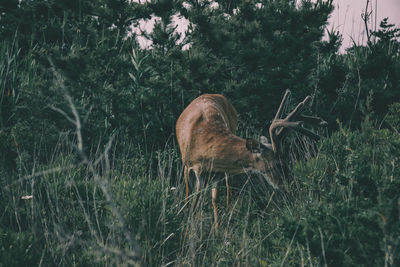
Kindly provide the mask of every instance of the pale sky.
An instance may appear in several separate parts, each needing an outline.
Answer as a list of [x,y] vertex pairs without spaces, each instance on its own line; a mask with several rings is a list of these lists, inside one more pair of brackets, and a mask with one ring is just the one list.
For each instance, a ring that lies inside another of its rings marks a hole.
[[[361,17],[362,12],[364,12],[366,6],[367,0],[334,0],[333,2],[335,9],[331,15],[328,28],[329,30],[334,29],[342,33],[343,37],[343,41],[341,51],[350,46],[354,40],[358,44],[366,44],[365,27]],[[400,0],[370,0],[368,11],[373,10],[369,24],[369,29],[375,30],[375,24],[378,29],[381,20],[386,17],[389,17],[389,23],[395,25],[400,28]],[[174,24],[178,26],[177,31],[183,33],[187,29],[189,22],[175,15]],[[139,27],[147,32],[151,32],[154,26],[154,21],[157,19],[153,17],[153,19],[146,21],[142,21]],[[139,41],[142,47],[149,47],[151,42],[142,37],[138,37]],[[140,29],[133,29],[136,33],[140,33]],[[137,2],[140,0],[132,0]]]
[[[352,42],[352,38],[357,44],[366,44],[365,26],[360,15],[365,11],[367,0],[334,0],[335,9],[331,15],[328,28],[338,30],[342,33],[343,37],[342,51],[347,47],[351,46]],[[368,8],[369,13],[373,9],[369,25],[369,29],[375,30],[375,24],[378,29],[380,22],[384,17],[389,17],[389,23],[395,25],[400,28],[400,0],[370,0],[370,4]]]

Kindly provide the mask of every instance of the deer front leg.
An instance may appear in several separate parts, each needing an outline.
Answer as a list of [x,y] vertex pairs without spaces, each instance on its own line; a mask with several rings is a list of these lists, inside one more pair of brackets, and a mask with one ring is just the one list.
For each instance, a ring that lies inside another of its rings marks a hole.
[[218,232],[218,209],[217,204],[218,188],[217,189],[218,184],[217,182],[213,182],[212,191],[212,202],[214,210],[214,214],[215,228],[216,232]]
[[196,194],[194,198],[192,209],[193,211],[195,207],[196,208],[201,198],[200,190],[203,188],[204,184],[203,178],[201,176],[199,171],[198,170],[194,170],[194,171],[196,178]]
[[197,173],[196,174],[196,193],[199,194],[200,190],[201,189],[203,185],[203,181],[201,176]]

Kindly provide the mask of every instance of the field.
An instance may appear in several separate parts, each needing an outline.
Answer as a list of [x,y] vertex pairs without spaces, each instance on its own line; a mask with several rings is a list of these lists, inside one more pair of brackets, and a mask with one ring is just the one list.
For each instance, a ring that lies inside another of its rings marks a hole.
[[[340,54],[341,34],[325,27],[332,8],[332,1],[305,1],[299,6],[296,1],[239,1],[233,4],[239,11],[225,2],[212,9],[209,2],[190,2],[192,8],[185,8],[180,1],[163,1],[141,4],[128,1],[45,1],[39,0],[0,4],[0,117],[0,266],[341,266],[398,266],[400,260],[400,29],[384,19],[376,31],[370,31],[370,40],[366,46],[355,45]],[[229,177],[232,191],[229,209],[226,204],[225,183],[220,182],[218,206],[220,217],[219,231],[215,232],[210,182],[198,194],[192,193],[186,205],[182,161],[175,134],[175,124],[179,115],[192,100],[204,93],[221,93],[231,101],[239,113],[239,136],[256,138],[267,133],[286,87],[291,89],[292,97],[286,108],[287,112],[308,95],[312,98],[304,113],[321,116],[330,124],[326,129],[314,129],[322,138],[318,142],[292,132],[285,142],[288,172],[282,179],[286,190],[274,190],[261,176],[246,174]],[[161,17],[149,38],[154,45],[143,50],[129,30],[137,20],[148,18],[152,15]],[[178,12],[188,18],[193,26],[182,43],[171,25],[172,17]],[[324,30],[329,31],[329,41],[321,41]],[[193,205],[196,196],[200,201]]]

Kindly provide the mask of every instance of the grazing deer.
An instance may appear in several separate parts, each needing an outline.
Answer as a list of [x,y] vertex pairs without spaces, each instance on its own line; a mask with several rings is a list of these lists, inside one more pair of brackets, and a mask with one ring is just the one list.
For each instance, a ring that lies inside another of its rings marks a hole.
[[[192,171],[196,178],[196,193],[204,185],[205,173],[220,173],[225,174],[227,189],[227,206],[229,206],[229,190],[228,175],[244,173],[254,173],[262,175],[274,189],[279,189],[281,177],[276,169],[280,162],[281,144],[289,129],[295,130],[313,139],[319,139],[318,135],[302,126],[303,123],[320,126],[328,125],[322,118],[301,115],[301,110],[310,99],[308,95],[286,118],[280,119],[290,92],[288,89],[285,94],[274,119],[269,129],[271,143],[262,135],[259,141],[252,139],[244,139],[235,135],[237,128],[237,112],[230,102],[223,96],[218,94],[205,94],[197,98],[188,105],[178,119],[176,126],[176,134],[181,153],[184,166],[184,176],[186,188],[186,205],[189,197],[189,175]],[[218,180],[214,180],[212,187],[212,203],[214,210],[215,228],[218,232],[217,187]]]

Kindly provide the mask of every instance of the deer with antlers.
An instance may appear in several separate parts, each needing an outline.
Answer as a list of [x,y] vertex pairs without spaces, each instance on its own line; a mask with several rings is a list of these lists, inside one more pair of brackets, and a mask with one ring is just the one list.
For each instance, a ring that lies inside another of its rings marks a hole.
[[[287,90],[279,107],[275,117],[270,126],[269,131],[271,142],[265,137],[261,136],[259,141],[250,138],[244,139],[235,135],[237,128],[237,112],[230,102],[223,96],[218,94],[206,94],[197,98],[189,104],[179,117],[176,126],[176,134],[181,153],[184,166],[184,175],[186,190],[186,204],[188,204],[189,190],[189,177],[192,172],[196,178],[196,192],[198,193],[205,182],[206,174],[221,173],[225,175],[227,191],[227,204],[229,208],[229,190],[228,175],[232,175],[244,173],[255,173],[263,176],[274,189],[279,189],[282,176],[276,167],[280,164],[282,143],[289,130],[293,130],[313,139],[319,139],[318,135],[303,127],[304,123],[317,126],[327,126],[326,122],[318,117],[306,116],[300,113],[310,99],[309,95],[301,102],[284,118],[280,118],[291,91]],[[217,186],[219,181],[215,178],[212,185],[212,202],[214,213],[215,228],[218,232]]]

